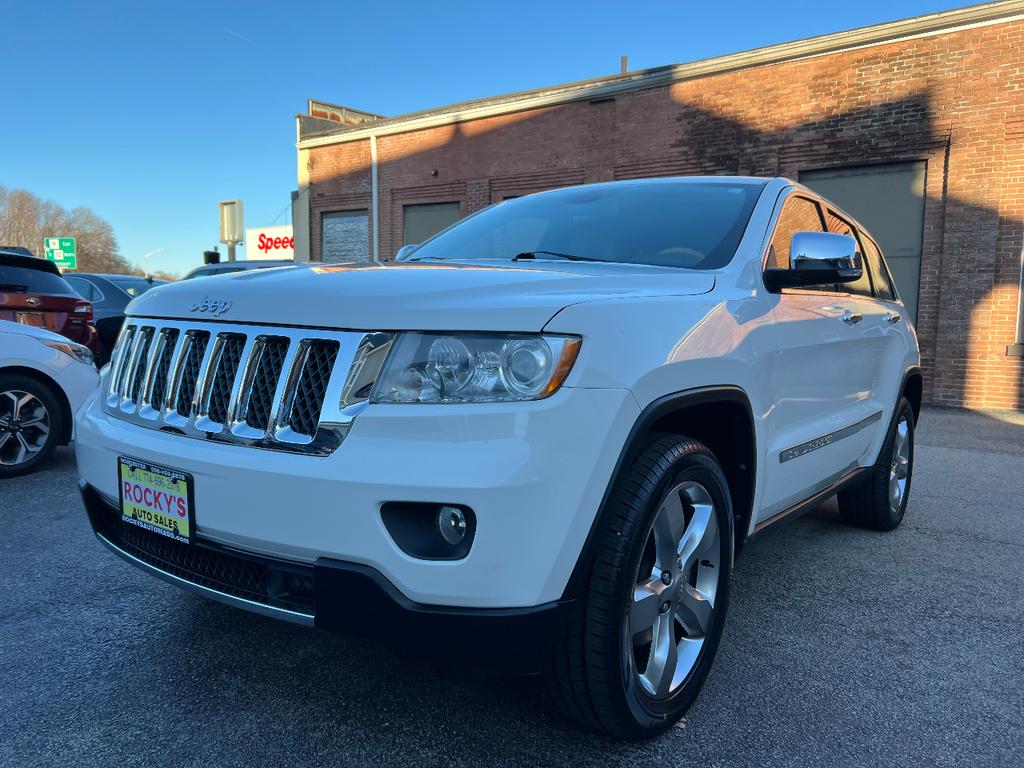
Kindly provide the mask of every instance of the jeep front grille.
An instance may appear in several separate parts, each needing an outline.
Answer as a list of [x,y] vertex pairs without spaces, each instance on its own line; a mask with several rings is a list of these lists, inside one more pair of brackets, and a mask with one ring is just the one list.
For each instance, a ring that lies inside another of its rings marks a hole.
[[329,453],[340,444],[355,414],[366,405],[366,398],[353,399],[351,381],[366,379],[367,360],[377,361],[373,379],[379,371],[393,336],[385,333],[342,332],[129,318],[113,351],[107,377],[106,402],[107,411],[126,421],[187,436],[273,449],[318,454]]

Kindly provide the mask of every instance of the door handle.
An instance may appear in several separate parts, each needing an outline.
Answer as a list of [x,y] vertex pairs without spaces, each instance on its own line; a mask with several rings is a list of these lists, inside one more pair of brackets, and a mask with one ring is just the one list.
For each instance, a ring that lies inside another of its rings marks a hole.
[[886,314],[885,318],[887,322],[893,325],[897,323],[901,320],[901,315],[895,312],[891,312]]
[[863,320],[862,314],[858,312],[853,312],[849,310],[845,310],[840,319],[846,324],[851,325],[855,325],[859,323]]

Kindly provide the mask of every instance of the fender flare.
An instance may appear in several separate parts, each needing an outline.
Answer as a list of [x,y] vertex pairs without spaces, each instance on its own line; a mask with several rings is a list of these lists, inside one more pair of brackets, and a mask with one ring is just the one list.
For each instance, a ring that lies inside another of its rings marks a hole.
[[[658,420],[676,411],[705,404],[728,402],[741,405],[746,413],[750,423],[751,434],[757,436],[756,425],[748,396],[742,388],[732,385],[715,385],[671,393],[658,398],[646,406],[634,422],[621,449],[587,536],[562,595],[563,600],[579,598],[586,592],[587,579],[595,554],[598,539],[608,517],[611,496],[621,473],[628,467],[635,456],[644,437]],[[755,451],[751,473],[755,480],[751,483],[752,491],[756,486],[757,468]]]

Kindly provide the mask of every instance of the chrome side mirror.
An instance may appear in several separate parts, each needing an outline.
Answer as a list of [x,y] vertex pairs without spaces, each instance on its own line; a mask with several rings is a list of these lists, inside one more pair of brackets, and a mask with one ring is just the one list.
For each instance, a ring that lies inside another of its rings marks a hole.
[[856,239],[850,236],[834,233],[805,231],[794,233],[791,240],[789,269],[770,268],[764,271],[764,284],[771,293],[789,287],[818,287],[832,284],[852,282],[860,279],[864,273]]
[[419,248],[419,244],[406,244],[396,252],[395,261],[404,261],[409,259],[415,251]]
[[824,269],[852,270],[861,268],[857,242],[852,236],[835,233],[805,231],[794,233],[791,240],[790,255],[790,270],[812,269]]

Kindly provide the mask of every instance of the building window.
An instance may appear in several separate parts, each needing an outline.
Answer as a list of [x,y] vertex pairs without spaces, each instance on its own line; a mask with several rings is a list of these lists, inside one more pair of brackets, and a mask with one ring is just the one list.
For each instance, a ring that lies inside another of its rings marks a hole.
[[321,257],[324,262],[368,261],[369,257],[369,233],[368,210],[324,212],[321,220],[322,226]]
[[456,201],[451,202],[405,205],[403,209],[403,244],[416,244],[421,243],[457,221],[461,218],[461,204]]

